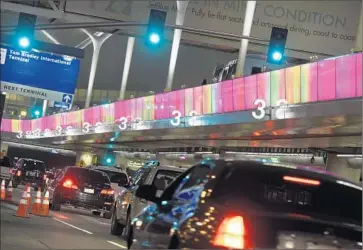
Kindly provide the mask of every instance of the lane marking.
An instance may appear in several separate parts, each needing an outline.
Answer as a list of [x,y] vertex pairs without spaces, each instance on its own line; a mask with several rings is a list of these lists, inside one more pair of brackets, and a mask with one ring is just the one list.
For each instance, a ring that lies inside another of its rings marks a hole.
[[106,241],[109,243],[121,248],[126,249],[127,249],[127,247],[112,241]]
[[56,218],[52,218],[55,220],[59,222],[69,226],[75,229],[79,230],[88,234],[92,235],[93,233],[84,229],[80,228],[69,223],[63,221]]
[[84,215],[79,215],[79,217],[83,217],[82,218],[91,222],[107,226],[111,226],[111,223],[109,223],[103,222],[91,217]]

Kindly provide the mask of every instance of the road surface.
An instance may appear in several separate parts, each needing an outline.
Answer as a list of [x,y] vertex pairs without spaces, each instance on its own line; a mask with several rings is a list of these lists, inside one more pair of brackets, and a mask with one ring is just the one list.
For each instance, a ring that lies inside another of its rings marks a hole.
[[[89,212],[76,210],[69,208],[63,208],[58,212],[51,212],[51,217],[40,217],[30,215],[30,218],[22,218],[14,217],[17,207],[16,205],[1,202],[0,206],[1,242],[1,249],[11,250],[20,249],[24,250],[31,249],[127,249],[126,242],[119,238],[110,234],[110,220],[104,219],[98,216],[94,216]],[[24,187],[20,186],[13,191],[13,198],[15,204],[18,204]],[[32,192],[32,200],[36,193]]]

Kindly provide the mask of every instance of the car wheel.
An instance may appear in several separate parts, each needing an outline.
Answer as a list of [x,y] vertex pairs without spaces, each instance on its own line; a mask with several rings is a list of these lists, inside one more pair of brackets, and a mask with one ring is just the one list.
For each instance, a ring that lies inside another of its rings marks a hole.
[[178,249],[179,247],[179,242],[178,237],[174,234],[171,239],[169,244],[168,249]]
[[50,209],[54,211],[60,211],[61,207],[61,204],[57,202],[56,195],[54,195],[53,199],[50,205]]
[[124,240],[126,240],[127,241],[130,235],[131,223],[131,219],[129,214],[127,215],[126,224],[124,229],[123,236]]
[[107,211],[108,212],[104,212],[103,217],[103,218],[107,219],[111,219],[112,215],[111,212]]
[[114,208],[113,211],[111,218],[111,234],[113,235],[120,236],[122,234],[124,227],[124,225],[120,224],[117,219],[116,216],[116,208]]
[[102,213],[99,211],[92,211],[92,214],[98,216]]

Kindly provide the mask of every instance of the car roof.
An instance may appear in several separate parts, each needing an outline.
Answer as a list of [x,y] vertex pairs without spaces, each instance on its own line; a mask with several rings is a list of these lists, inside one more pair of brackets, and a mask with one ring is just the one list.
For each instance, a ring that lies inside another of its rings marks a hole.
[[126,171],[122,169],[114,167],[98,166],[91,166],[86,168],[100,170],[115,172],[120,173],[126,173]]
[[345,179],[331,172],[324,170],[316,169],[316,167],[295,164],[281,163],[274,163],[268,162],[266,163],[257,161],[231,160],[215,160],[209,159],[207,160],[203,160],[200,162],[201,164],[206,163],[213,163],[217,166],[224,166],[228,165],[234,168],[244,168],[248,169],[257,168],[274,168],[278,171],[289,173],[290,172],[305,174],[308,174],[312,178],[319,178],[320,180],[332,182],[342,181],[351,183],[352,185],[357,186],[358,184]]
[[162,165],[164,166],[148,166],[152,168],[152,169],[159,170],[166,170],[178,172],[183,172],[187,169],[180,167],[172,166],[168,166]]
[[44,163],[44,161],[36,160],[37,159],[25,158],[20,158],[17,160],[25,160],[29,161],[40,162]]

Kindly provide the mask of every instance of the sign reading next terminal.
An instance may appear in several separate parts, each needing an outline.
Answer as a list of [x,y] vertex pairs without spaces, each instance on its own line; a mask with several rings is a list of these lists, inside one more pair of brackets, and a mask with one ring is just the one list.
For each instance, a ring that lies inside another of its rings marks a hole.
[[65,95],[68,102],[72,100],[73,98],[78,76],[80,64],[80,60],[75,58],[34,51],[22,51],[5,45],[1,45],[1,55],[0,59],[1,65],[1,91],[37,98],[61,102],[64,102]]

